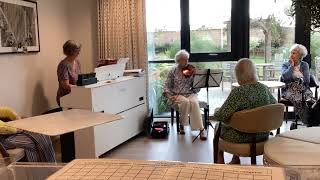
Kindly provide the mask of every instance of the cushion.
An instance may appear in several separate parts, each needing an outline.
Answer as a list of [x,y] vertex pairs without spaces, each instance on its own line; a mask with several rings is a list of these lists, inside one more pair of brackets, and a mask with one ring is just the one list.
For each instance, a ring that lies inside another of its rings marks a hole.
[[[244,157],[250,157],[250,144],[248,143],[234,143],[226,141],[220,138],[219,141],[219,149],[226,152],[239,156]],[[264,152],[264,145],[266,141],[262,142],[260,142],[256,144],[256,155],[262,155]]]
[[0,135],[6,135],[13,134],[17,133],[17,129],[13,127],[8,126],[6,123],[0,120]]
[[19,117],[12,109],[5,107],[0,107],[0,121],[3,117],[3,119],[7,119],[14,120],[19,119]]
[[14,120],[19,119],[19,117],[14,111],[9,108],[5,107],[0,107],[0,130],[0,135],[14,134],[17,133],[17,129],[9,126],[3,121],[1,121],[2,120]]
[[[7,150],[8,153],[10,157],[12,162],[16,162],[22,159],[25,155],[24,150],[21,148],[14,148],[16,149],[11,149]],[[0,158],[3,158],[1,152],[0,154]]]

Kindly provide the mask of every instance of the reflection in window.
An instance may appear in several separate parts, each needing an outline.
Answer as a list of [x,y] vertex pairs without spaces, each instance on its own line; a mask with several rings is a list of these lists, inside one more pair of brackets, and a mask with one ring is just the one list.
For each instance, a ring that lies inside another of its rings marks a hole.
[[314,73],[318,80],[320,77],[320,32],[312,32],[311,35],[311,42],[310,51],[312,59],[312,67],[311,71],[314,72]]
[[181,29],[180,20],[180,0],[146,0],[146,14],[147,36],[148,58],[149,61],[162,60],[166,60],[173,59],[176,52],[181,49],[180,36],[180,27]]
[[253,60],[257,65],[258,63],[260,68],[258,71],[260,78],[264,80],[278,80],[280,75],[280,67],[284,60],[288,58],[289,52],[290,47],[294,44],[295,26],[295,20],[287,13],[292,3],[291,0],[266,0],[262,2],[258,0],[250,0],[250,59]]

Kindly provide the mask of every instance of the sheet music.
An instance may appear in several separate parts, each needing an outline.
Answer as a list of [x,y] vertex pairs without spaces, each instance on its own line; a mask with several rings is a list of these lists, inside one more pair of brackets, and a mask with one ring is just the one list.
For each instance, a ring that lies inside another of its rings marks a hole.
[[[193,86],[193,88],[205,88],[206,86],[206,81],[208,70],[209,69],[197,69],[196,72],[194,79]],[[208,87],[219,87],[222,80],[223,73],[222,70],[210,69],[210,72],[208,78]]]
[[244,180],[242,179],[251,180],[284,180],[285,178],[284,169],[271,167],[247,166],[214,165],[214,164],[185,163],[177,162],[155,161],[116,160],[115,159],[76,159],[53,175],[48,178],[49,180],[72,179],[144,179],[148,180],[163,179],[183,179],[204,180],[208,179],[223,180]]

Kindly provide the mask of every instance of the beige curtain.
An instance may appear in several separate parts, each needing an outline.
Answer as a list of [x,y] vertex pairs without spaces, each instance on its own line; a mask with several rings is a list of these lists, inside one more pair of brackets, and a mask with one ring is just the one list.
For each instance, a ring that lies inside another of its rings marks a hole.
[[147,55],[147,50],[145,14],[145,0],[99,0],[98,12],[99,14],[98,22],[99,56],[100,59],[113,58],[129,57],[129,61],[126,67],[130,69],[141,68],[146,69]]

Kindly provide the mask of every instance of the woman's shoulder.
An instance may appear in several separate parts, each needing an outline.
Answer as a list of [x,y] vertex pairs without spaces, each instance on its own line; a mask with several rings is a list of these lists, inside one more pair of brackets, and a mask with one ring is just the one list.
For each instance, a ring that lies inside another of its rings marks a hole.
[[300,62],[301,67],[309,67],[309,64],[307,62],[303,61]]
[[63,59],[59,62],[58,67],[63,66],[67,66],[68,64],[67,60],[65,59]]
[[288,60],[287,59],[283,61],[285,62],[282,63],[282,65],[289,66],[290,64]]
[[256,83],[244,85],[234,88],[233,91],[234,89],[236,93],[238,91],[249,92],[248,90],[253,89],[267,89],[269,88],[265,85],[259,82],[256,82]]

